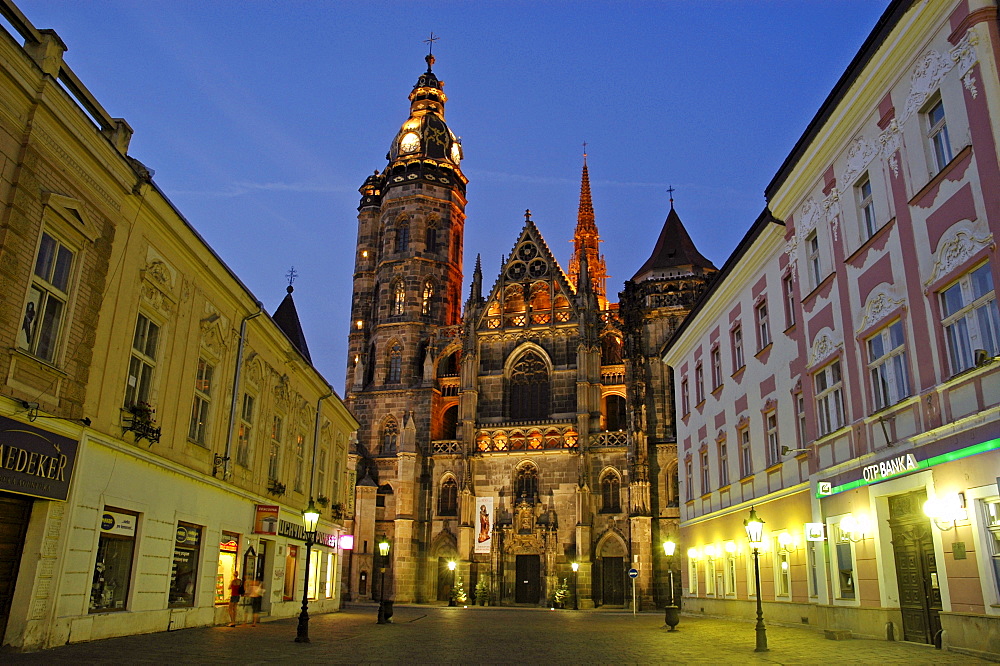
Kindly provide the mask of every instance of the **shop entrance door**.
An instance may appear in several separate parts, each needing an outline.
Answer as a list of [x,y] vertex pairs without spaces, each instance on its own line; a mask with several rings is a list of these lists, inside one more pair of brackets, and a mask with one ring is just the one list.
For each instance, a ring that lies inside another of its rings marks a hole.
[[540,559],[538,555],[516,555],[516,562],[515,603],[537,604],[539,600]]
[[623,557],[602,557],[602,596],[604,605],[612,605],[623,606],[625,602],[625,589],[624,585],[625,571]]
[[3,637],[8,619],[29,519],[33,501],[29,498],[18,496],[0,494],[0,640]]
[[899,592],[904,640],[932,644],[941,628],[939,615],[942,605],[938,574],[929,521],[922,511],[922,507],[927,498],[923,490],[889,498],[890,525]]

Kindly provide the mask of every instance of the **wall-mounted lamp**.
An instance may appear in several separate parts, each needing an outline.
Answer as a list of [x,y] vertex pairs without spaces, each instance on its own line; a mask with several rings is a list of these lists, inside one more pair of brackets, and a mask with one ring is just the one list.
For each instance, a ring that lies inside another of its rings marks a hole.
[[857,543],[864,539],[866,534],[870,529],[870,522],[867,516],[854,516],[854,514],[848,514],[841,519],[840,524],[841,539]]
[[811,450],[807,448],[790,448],[787,446],[781,446],[781,455],[784,456],[790,453],[807,453]]
[[690,548],[687,552],[689,559],[695,560],[699,559],[701,555],[697,548]]
[[798,549],[794,538],[790,534],[783,532],[778,537],[779,551],[786,553],[791,553]]
[[994,359],[986,349],[974,349],[974,361],[976,367],[982,367],[991,363]]
[[707,558],[711,560],[715,558],[717,554],[717,548],[713,545],[707,545],[704,549],[704,553]]
[[737,547],[734,541],[727,541],[724,546],[725,551],[730,554],[736,553]]
[[954,529],[958,520],[968,520],[965,495],[963,491],[958,493],[951,493],[927,500],[923,507],[924,512],[934,523],[937,528],[943,531]]

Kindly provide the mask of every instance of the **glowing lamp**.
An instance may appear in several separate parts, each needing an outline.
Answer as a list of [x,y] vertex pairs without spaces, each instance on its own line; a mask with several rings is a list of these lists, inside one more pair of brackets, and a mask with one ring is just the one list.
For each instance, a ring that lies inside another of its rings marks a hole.
[[448,569],[451,571],[455,571],[456,569],[457,564],[454,560],[447,562]]
[[673,540],[668,540],[663,542],[663,546],[664,552],[667,557],[672,557],[676,551],[676,544]]
[[578,572],[579,568],[579,563],[574,561],[571,565],[572,569],[574,573]]
[[760,520],[756,513],[755,509],[751,507],[750,515],[748,519],[744,520],[744,524],[748,539],[751,544],[758,546],[762,541],[763,529],[764,521]]
[[311,533],[315,533],[320,515],[311,499],[308,506],[302,513],[305,531]]
[[383,535],[378,542],[378,548],[380,556],[384,558],[388,556],[390,549],[390,543],[388,539]]
[[339,547],[343,550],[352,550],[354,543],[354,535],[350,534],[344,534],[339,537],[338,543]]

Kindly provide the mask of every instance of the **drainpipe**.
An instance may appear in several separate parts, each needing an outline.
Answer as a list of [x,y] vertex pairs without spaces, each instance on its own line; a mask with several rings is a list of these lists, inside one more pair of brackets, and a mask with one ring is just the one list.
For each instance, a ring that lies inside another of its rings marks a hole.
[[335,394],[331,391],[317,400],[316,409],[316,413],[314,429],[314,441],[311,472],[310,476],[309,497],[311,502],[314,497],[313,493],[316,471],[316,464],[318,444],[318,440],[320,428],[320,419],[321,415],[320,408],[323,401],[333,396]]
[[263,305],[261,301],[256,301],[257,311],[246,316],[241,320],[237,353],[237,359],[232,390],[232,396],[224,454],[222,461],[223,467],[223,479],[228,479],[230,475],[232,442],[240,381],[246,336],[246,329],[248,321],[263,314]]

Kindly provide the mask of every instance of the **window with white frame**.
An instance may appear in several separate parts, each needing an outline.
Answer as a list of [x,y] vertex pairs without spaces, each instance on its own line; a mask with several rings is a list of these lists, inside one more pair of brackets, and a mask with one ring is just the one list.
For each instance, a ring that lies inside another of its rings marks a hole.
[[817,372],[814,377],[815,383],[817,415],[820,436],[828,434],[842,427],[845,423],[844,405],[842,391],[843,387],[840,363],[838,359]]
[[874,408],[879,410],[896,403],[910,395],[908,371],[902,321],[896,321],[866,340],[868,355],[868,364],[872,385]]
[[705,574],[706,595],[711,596],[716,594],[716,565],[714,556],[706,555],[704,560]]
[[725,567],[723,580],[724,582],[724,594],[727,596],[734,596],[736,593],[736,555],[735,551],[731,552],[727,551],[725,557]]
[[822,280],[823,274],[822,263],[817,232],[815,230],[806,237],[806,249],[810,288],[816,288]]
[[756,578],[757,572],[754,565],[754,557],[751,549],[747,554],[746,560],[747,572],[747,593],[748,597],[755,597],[757,593]]
[[774,543],[774,556],[773,560],[775,567],[775,595],[778,597],[786,597],[790,596],[790,560],[788,551],[775,538]]
[[952,374],[956,374],[973,366],[975,362],[974,350],[983,349],[989,358],[1000,355],[1000,315],[997,308],[992,274],[988,262],[974,269],[940,292],[942,323],[947,344]]
[[761,350],[771,344],[771,335],[768,314],[768,307],[765,299],[755,307],[758,331],[758,349]]
[[704,387],[703,366],[699,361],[695,368],[695,389],[696,405],[704,401],[705,397]]
[[770,457],[770,462],[774,464],[781,461],[781,448],[778,433],[778,424],[776,415],[776,411],[772,410],[765,414],[765,420],[766,434],[768,445],[768,454]]
[[990,556],[996,593],[1000,594],[1000,498],[981,501],[983,521],[987,531],[986,537],[987,551]]
[[300,493],[304,491],[305,450],[305,436],[300,433],[295,436],[295,446],[294,450],[295,456],[295,461],[294,490]]
[[280,462],[282,442],[282,436],[283,422],[282,417],[274,414],[272,422],[271,438],[269,454],[268,469],[268,479],[274,481],[279,480],[280,468]]
[[697,560],[689,554],[688,559],[688,591],[690,595],[696,596],[698,592],[698,571]]
[[690,414],[690,395],[688,379],[686,377],[681,380],[681,411],[682,415]]
[[192,411],[189,426],[188,439],[202,446],[206,445],[206,436],[209,413],[211,402],[211,395],[214,367],[203,358],[199,358]]
[[741,326],[737,326],[731,330],[731,340],[733,351],[733,371],[734,373],[745,366],[744,352],[743,347],[743,339]]
[[318,460],[316,468],[316,494],[325,496],[329,499],[326,486],[326,474],[328,455],[325,445],[319,452]]
[[709,456],[707,451],[702,451],[700,455],[701,459],[701,491],[703,495],[709,493],[711,490],[710,471],[709,462]]
[[738,430],[738,437],[740,444],[740,450],[741,476],[745,478],[753,473],[752,454],[749,427],[744,427]]
[[872,237],[879,228],[875,208],[871,182],[866,172],[855,187],[855,193],[857,202],[862,242]]
[[17,338],[19,348],[45,361],[54,362],[56,358],[63,318],[69,297],[74,259],[74,252],[47,232],[43,232],[35,261],[30,290]]
[[818,568],[817,541],[807,541],[806,546],[808,573],[808,593],[810,597],[818,597]]
[[141,403],[149,404],[156,361],[159,332],[159,326],[151,321],[143,314],[139,312],[134,333],[125,395],[124,406],[128,409]]
[[797,414],[797,426],[798,444],[799,448],[805,448],[808,442],[807,438],[806,421],[806,406],[805,399],[801,391],[794,394]]
[[720,487],[728,486],[730,482],[729,471],[727,441],[723,439],[718,442],[719,474],[719,483]]
[[789,274],[782,279],[782,288],[784,300],[785,314],[785,322],[786,328],[790,327],[796,323],[795,316],[795,307],[794,284],[793,277]]
[[723,379],[722,364],[721,351],[717,345],[711,351],[712,390],[714,391],[722,385]]
[[689,458],[685,463],[686,492],[688,501],[692,499],[694,495],[693,488],[693,463]]
[[833,531],[836,536],[834,548],[834,564],[836,568],[834,578],[837,599],[856,599],[856,593],[854,571],[855,567],[854,560],[854,553],[848,532],[842,531],[838,522]]
[[936,173],[942,170],[952,159],[952,153],[943,103],[938,96],[929,106],[925,114],[925,120],[927,128],[927,136],[931,157],[932,172]]
[[250,467],[251,453],[251,438],[253,429],[254,417],[254,396],[248,393],[244,393],[240,415],[240,420],[237,438],[237,463],[245,467]]

